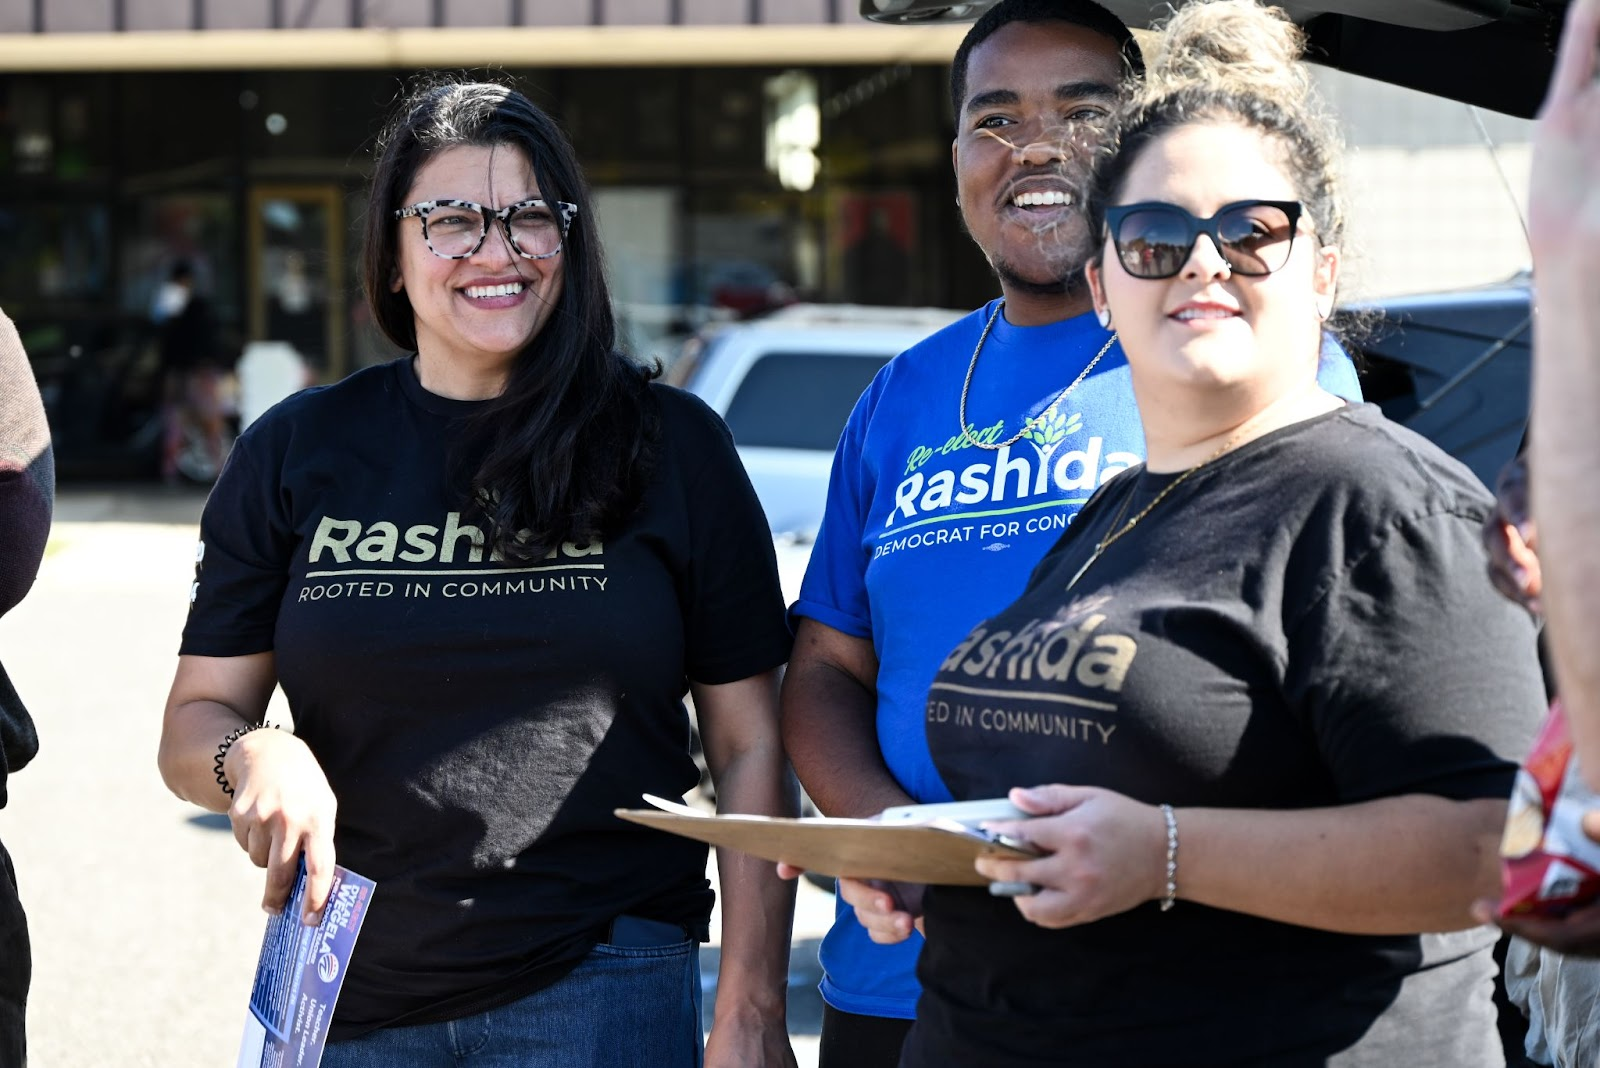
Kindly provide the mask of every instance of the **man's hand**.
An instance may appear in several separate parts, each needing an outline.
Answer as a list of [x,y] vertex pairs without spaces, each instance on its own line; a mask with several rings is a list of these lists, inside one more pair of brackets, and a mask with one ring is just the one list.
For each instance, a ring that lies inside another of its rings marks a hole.
[[1500,593],[1536,614],[1541,614],[1542,577],[1537,550],[1537,530],[1528,506],[1528,463],[1525,455],[1519,455],[1506,465],[1497,481],[1495,511],[1484,524],[1482,538],[1489,557],[1489,578]]
[[880,944],[896,944],[909,938],[913,930],[923,932],[921,912],[922,889],[921,885],[839,878],[836,891],[844,901],[854,907],[856,917],[873,941]]

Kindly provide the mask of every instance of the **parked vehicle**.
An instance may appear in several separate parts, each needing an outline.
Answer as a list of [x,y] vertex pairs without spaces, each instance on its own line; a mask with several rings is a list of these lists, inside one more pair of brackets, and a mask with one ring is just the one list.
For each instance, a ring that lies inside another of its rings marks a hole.
[[1380,405],[1388,417],[1424,435],[1471,468],[1491,488],[1504,464],[1516,454],[1525,432],[1530,399],[1532,305],[1530,275],[1523,273],[1501,283],[1456,291],[1394,298],[1358,306],[1372,317],[1372,330],[1357,344],[1364,396]]
[[[780,561],[786,568],[786,592],[793,596],[822,516],[833,450],[853,404],[879,368],[895,354],[963,314],[946,309],[892,309],[797,304],[762,320],[721,326],[677,367],[678,377],[727,420],[780,546]],[[1364,394],[1392,419],[1432,439],[1492,487],[1500,469],[1518,450],[1526,425],[1530,389],[1531,279],[1525,272],[1500,283],[1454,291],[1389,298],[1353,305],[1368,327],[1353,345]]]
[[852,408],[879,369],[895,355],[964,314],[945,309],[796,304],[758,320],[720,325],[701,338],[675,366],[673,378],[704,400],[727,421],[777,542],[785,595],[794,600],[823,513],[834,449]]

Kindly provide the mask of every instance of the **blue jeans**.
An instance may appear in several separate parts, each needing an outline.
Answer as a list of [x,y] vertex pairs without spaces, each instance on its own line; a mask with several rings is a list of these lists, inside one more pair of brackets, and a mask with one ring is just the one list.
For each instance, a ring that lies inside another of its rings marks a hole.
[[599,945],[563,980],[507,1005],[452,1021],[382,1029],[359,1038],[328,1044],[321,1063],[324,1068],[700,1068],[702,1062],[701,1001],[698,942],[687,940],[669,945]]

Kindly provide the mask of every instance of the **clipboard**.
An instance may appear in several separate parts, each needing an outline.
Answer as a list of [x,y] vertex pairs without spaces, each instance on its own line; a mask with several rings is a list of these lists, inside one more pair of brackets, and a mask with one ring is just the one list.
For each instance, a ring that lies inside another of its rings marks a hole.
[[944,817],[921,822],[881,822],[876,820],[818,817],[793,819],[753,815],[714,815],[646,793],[644,798],[654,809],[616,809],[616,817],[713,845],[730,847],[773,862],[780,861],[824,875],[945,885],[986,886],[990,881],[975,870],[972,863],[979,855],[1029,859],[1039,856],[1038,851]]

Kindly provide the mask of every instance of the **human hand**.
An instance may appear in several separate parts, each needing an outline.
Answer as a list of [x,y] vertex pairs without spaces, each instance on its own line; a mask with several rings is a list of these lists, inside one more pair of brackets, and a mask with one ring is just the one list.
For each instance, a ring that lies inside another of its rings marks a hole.
[[244,734],[228,748],[223,772],[234,789],[234,800],[228,814],[236,841],[256,865],[267,870],[263,909],[274,916],[282,912],[297,872],[297,860],[303,852],[308,876],[301,921],[308,925],[318,922],[331,890],[334,865],[333,833],[337,804],[322,768],[303,741],[285,730],[263,729]]
[[[1533,135],[1529,201],[1529,230],[1538,282],[1548,284],[1564,276],[1580,284],[1591,277],[1580,269],[1600,262],[1600,253],[1595,247],[1600,231],[1600,83],[1596,77],[1600,51],[1600,0],[1573,0],[1569,8],[1548,92]],[[1580,271],[1576,276],[1565,274],[1569,270]]]
[[[1482,923],[1495,925],[1508,933],[1565,955],[1595,958],[1600,958],[1600,900],[1581,905],[1558,917],[1532,916],[1500,917],[1497,902],[1482,899],[1473,905],[1473,915]],[[1600,809],[1585,812],[1581,822],[1584,833],[1592,840],[1600,843]]]
[[1528,508],[1528,469],[1526,455],[1517,455],[1501,472],[1496,484],[1496,509],[1483,526],[1482,538],[1489,557],[1489,576],[1492,583],[1501,594],[1536,614],[1541,614],[1542,575],[1537,550],[1537,530]]
[[1125,911],[1164,894],[1166,882],[1166,824],[1160,809],[1107,790],[1057,784],[1009,791],[1010,801],[1035,817],[1025,821],[995,821],[984,824],[988,830],[1031,843],[1049,854],[1033,861],[985,856],[976,861],[977,870],[992,881],[1031,883],[1040,891],[1013,899],[1024,918],[1045,928],[1059,928],[1086,923]]
[[920,884],[894,883],[878,880],[867,881],[842,877],[837,880],[836,893],[847,903],[853,906],[858,920],[866,930],[872,941],[882,944],[896,944],[910,937],[913,929],[921,933],[924,929],[921,911],[924,887]]

